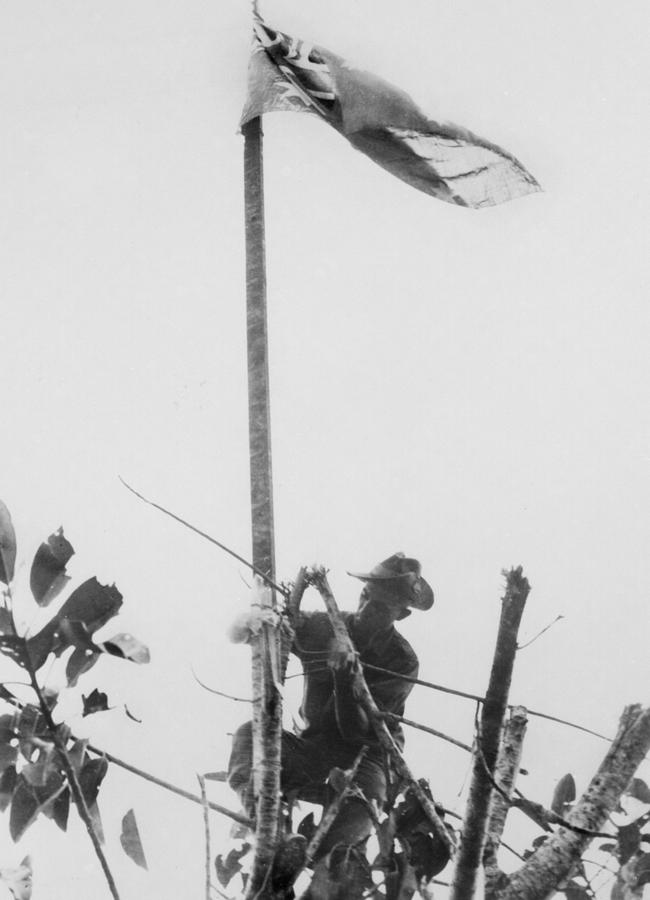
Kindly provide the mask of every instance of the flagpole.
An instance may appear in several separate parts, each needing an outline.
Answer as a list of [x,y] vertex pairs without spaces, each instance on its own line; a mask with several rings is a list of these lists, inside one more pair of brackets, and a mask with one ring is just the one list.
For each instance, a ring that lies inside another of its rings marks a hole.
[[243,125],[244,153],[247,326],[250,476],[253,565],[274,581],[275,564],[271,452],[266,281],[263,164],[263,135],[260,116]]
[[[255,117],[243,126],[246,265],[248,393],[252,552],[253,566],[271,580],[275,580],[275,568],[269,382],[263,169],[263,137],[261,117]],[[280,783],[282,708],[281,696],[274,681],[272,659],[279,659],[278,633],[270,624],[265,624],[252,643],[253,733],[252,753],[256,802],[256,835],[254,859],[246,891],[246,900],[270,900],[273,894],[269,876],[278,840],[280,808]],[[253,593],[262,607],[275,608],[275,594],[267,589]]]

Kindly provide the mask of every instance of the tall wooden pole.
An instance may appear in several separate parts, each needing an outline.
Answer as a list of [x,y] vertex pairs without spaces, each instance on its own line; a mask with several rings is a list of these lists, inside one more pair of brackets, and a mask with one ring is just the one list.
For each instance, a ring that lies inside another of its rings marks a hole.
[[243,127],[244,147],[247,325],[250,470],[253,565],[273,580],[275,563],[272,485],[266,289],[265,242],[263,171],[263,141],[261,118],[255,117]]
[[[248,376],[250,469],[253,566],[271,579],[275,578],[268,352],[263,175],[263,140],[261,120],[258,116],[243,126],[244,152]],[[254,789],[256,797],[256,831],[255,856],[246,891],[246,900],[272,900],[273,890],[270,875],[278,840],[280,805],[281,697],[273,678],[273,660],[280,661],[277,631],[269,624],[264,624],[260,633],[252,643]],[[259,584],[257,600],[262,607],[275,608],[274,595]]]

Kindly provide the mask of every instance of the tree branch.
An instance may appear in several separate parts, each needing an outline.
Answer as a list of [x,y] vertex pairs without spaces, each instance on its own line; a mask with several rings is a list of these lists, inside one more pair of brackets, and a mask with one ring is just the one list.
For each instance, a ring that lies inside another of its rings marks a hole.
[[342,788],[326,809],[306,849],[304,867],[309,867],[341,808],[343,803],[350,793],[351,787],[361,761],[367,750],[365,745],[357,755],[351,768],[346,771]]
[[650,749],[650,708],[643,709],[639,704],[626,707],[621,717],[618,733],[589,786],[567,817],[571,828],[561,827],[544,842],[517,872],[510,877],[507,887],[499,895],[499,900],[543,900],[567,877],[592,839],[593,833],[600,831],[617,804],[638,767]]
[[475,749],[469,795],[463,824],[462,835],[449,900],[470,900],[474,896],[477,874],[483,855],[490,798],[493,790],[490,777],[494,772],[499,749],[503,720],[506,711],[516,652],[518,631],[530,586],[520,567],[506,572],[506,583],[490,679],[480,719],[480,725],[476,740],[480,743],[480,752]]

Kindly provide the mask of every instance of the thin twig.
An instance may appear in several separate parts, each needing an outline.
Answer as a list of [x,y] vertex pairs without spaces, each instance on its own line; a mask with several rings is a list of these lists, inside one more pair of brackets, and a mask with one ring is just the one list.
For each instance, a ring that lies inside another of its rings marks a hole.
[[468,752],[472,753],[472,747],[454,738],[432,728],[421,724],[396,714],[390,713],[384,713],[383,717],[390,721],[396,721],[411,727],[433,735],[462,749]]
[[289,591],[277,584],[265,574],[259,570],[250,562],[228,547],[211,536],[164,507],[146,498],[127,483],[122,477],[118,475],[120,482],[132,493],[144,502],[165,514],[227,553],[247,567],[267,584],[286,598],[289,596]]
[[193,677],[202,688],[211,693],[234,701],[240,702],[251,703],[253,702],[251,698],[243,698],[231,695],[210,687],[201,680],[196,673],[193,667],[191,667]]
[[521,650],[529,646],[533,643],[547,631],[556,623],[565,617],[562,615],[557,615],[555,619],[546,626],[534,636],[523,644],[518,644],[518,650]]
[[[105,757],[107,761],[131,773],[187,800],[202,805],[202,798],[176,786],[130,764],[88,743],[87,750],[95,754]],[[219,813],[247,827],[252,828],[253,824],[250,819],[240,813],[233,811],[211,801],[208,801],[208,808]]]
[[[388,669],[362,662],[363,667],[369,669],[393,676],[414,684],[481,703],[485,702],[485,697],[470,693],[461,691],[403,674],[394,672]],[[543,718],[575,729],[599,738],[611,743],[612,738],[575,723],[538,711],[527,709],[528,715]],[[507,708],[512,709],[519,704],[509,704]]]
[[205,837],[205,900],[211,900],[210,894],[211,886],[211,855],[210,840],[209,809],[206,791],[205,778],[201,775],[197,773],[197,779],[200,787],[201,795],[201,801],[203,808],[204,833]]

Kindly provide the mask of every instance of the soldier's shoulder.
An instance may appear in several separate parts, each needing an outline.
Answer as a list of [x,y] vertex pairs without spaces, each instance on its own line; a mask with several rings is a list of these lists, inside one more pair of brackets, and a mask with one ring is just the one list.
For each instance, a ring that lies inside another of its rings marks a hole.
[[409,641],[396,629],[393,631],[392,644],[392,653],[399,662],[399,670],[405,674],[416,675],[419,667],[419,661],[416,653]]

